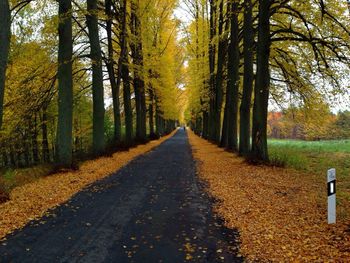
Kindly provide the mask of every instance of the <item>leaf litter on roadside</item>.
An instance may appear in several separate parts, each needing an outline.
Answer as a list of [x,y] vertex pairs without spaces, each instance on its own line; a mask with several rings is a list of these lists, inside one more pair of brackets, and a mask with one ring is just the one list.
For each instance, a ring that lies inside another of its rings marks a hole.
[[192,132],[188,132],[194,156],[197,161],[199,175],[208,185],[207,191],[218,201],[215,206],[215,210],[225,221],[227,227],[239,229],[241,244],[241,251],[247,261],[300,262],[318,261],[323,262],[350,262],[350,232],[349,222],[341,218],[336,225],[327,225],[327,219],[325,186],[323,181],[316,181],[314,176],[292,170],[273,167],[248,165],[243,159],[212,144],[197,136]]
[[[75,194],[94,182],[107,176],[115,172],[139,155],[143,154],[151,150],[172,136],[174,132],[156,141],[152,141],[144,145],[140,145],[125,152],[117,152],[111,157],[103,157],[83,163],[78,171],[69,171],[57,173],[47,177],[41,178],[31,183],[13,189],[10,195],[10,200],[4,203],[0,204],[0,240],[8,234],[24,226],[31,220],[38,219],[47,214],[49,210],[69,200]],[[92,190],[97,192],[101,189],[95,188]]]

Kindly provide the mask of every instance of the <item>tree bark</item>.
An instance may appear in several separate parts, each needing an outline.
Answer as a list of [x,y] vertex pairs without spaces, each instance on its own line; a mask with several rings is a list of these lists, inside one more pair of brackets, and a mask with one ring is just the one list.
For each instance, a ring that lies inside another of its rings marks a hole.
[[0,130],[2,126],[3,116],[3,109],[4,99],[5,87],[6,73],[6,69],[8,61],[9,50],[10,44],[10,36],[11,32],[10,28],[11,24],[11,15],[9,5],[9,0],[0,0],[0,44],[0,100]]
[[267,117],[270,79],[269,64],[270,44],[270,26],[269,22],[270,14],[270,0],[259,0],[259,17],[258,32],[257,55],[257,69],[254,96],[253,120],[252,143],[252,157],[258,161],[268,161],[267,136]]
[[97,13],[98,11],[97,4],[97,0],[87,0],[87,10],[88,14],[86,15],[87,21],[87,25],[89,33],[90,49],[90,56],[92,63],[92,80],[93,102],[93,150],[95,155],[99,155],[103,153],[105,148],[104,131],[104,116],[105,112],[104,105],[104,91],[103,84],[102,61],[101,48],[100,44]]
[[155,104],[156,110],[156,135],[159,137],[163,136],[164,132],[163,121],[163,119],[161,115],[162,113],[159,106],[159,102],[157,96],[155,96],[155,100],[156,106]]
[[38,138],[37,120],[37,116],[35,113],[33,126],[31,130],[32,140],[32,148],[33,160],[34,164],[40,163],[39,162],[39,155]]
[[148,113],[149,111],[149,124],[150,134],[150,138],[154,138],[155,137],[154,126],[154,96],[153,89],[151,86],[149,89],[149,95],[150,99],[149,108]]
[[2,152],[2,156],[3,164],[4,167],[8,166],[9,164],[7,153],[8,152],[4,149]]
[[113,105],[114,127],[114,142],[119,142],[121,139],[121,127],[120,104],[119,98],[120,88],[120,80],[118,84],[115,74],[114,65],[114,54],[112,34],[112,20],[113,22],[112,13],[112,0],[105,0],[105,11],[107,16],[106,27],[108,47],[108,57],[106,62],[106,66],[108,71],[111,88],[112,94]]
[[131,144],[133,136],[133,122],[132,107],[131,102],[130,81],[129,72],[127,55],[126,53],[124,60],[125,58],[122,69],[123,87],[124,113],[125,111],[125,139],[127,145]]
[[29,129],[25,131],[24,138],[22,138],[23,151],[24,159],[24,164],[23,162],[22,167],[28,167],[30,164],[31,163],[30,159],[30,133],[31,131]]
[[231,38],[228,55],[228,79],[227,88],[229,95],[229,101],[227,109],[228,116],[227,117],[227,133],[228,137],[227,144],[227,148],[234,151],[238,151],[238,114],[239,92],[239,84],[240,80],[239,73],[240,56],[239,47],[239,23],[238,19],[239,7],[238,8],[239,3],[235,0],[231,5],[230,21],[231,25]]
[[209,130],[208,123],[209,121],[208,112],[207,110],[203,110],[202,115],[203,115],[202,119],[203,117],[202,125],[203,123],[203,138],[208,139]]
[[251,118],[251,100],[253,88],[253,82],[254,78],[253,65],[254,33],[252,15],[252,0],[244,0],[244,14],[243,37],[243,45],[244,67],[243,88],[243,92],[240,109],[240,128],[239,147],[239,151],[240,155],[245,156],[249,155],[250,150]]
[[231,105],[232,95],[228,84],[227,82],[226,94],[225,103],[224,114],[222,130],[220,145],[218,146],[222,147],[227,148],[228,142],[228,108],[230,103]]
[[218,49],[218,53],[217,70],[215,80],[213,108],[213,140],[218,144],[220,144],[221,134],[221,115],[223,99],[223,75],[225,56],[227,44],[227,39],[223,39],[224,19],[224,14],[223,1],[220,2],[219,9],[218,32],[219,40]]
[[43,107],[42,120],[41,128],[42,130],[42,151],[43,161],[45,162],[49,162],[50,160],[49,145],[48,140],[48,136],[47,121],[48,123],[47,116],[46,107]]
[[121,21],[120,42],[121,49],[119,58],[118,63],[118,71],[117,86],[120,86],[122,79],[123,81],[123,99],[125,119],[125,143],[130,146],[133,136],[133,120],[131,100],[130,82],[129,69],[128,51],[127,32],[127,17],[128,13],[127,9],[128,1],[124,0],[121,3],[121,13],[122,17]]
[[72,54],[73,50],[72,35],[72,6],[70,0],[59,0],[59,24],[58,28],[59,34],[58,68],[58,113],[57,136],[57,142],[56,146],[57,150],[56,155],[58,166],[69,167],[72,165],[72,129],[73,107],[73,95],[72,72]]
[[146,107],[145,90],[145,86],[143,72],[143,50],[142,43],[141,26],[140,21],[138,15],[138,3],[132,2],[131,26],[131,30],[135,40],[131,42],[131,48],[134,66],[134,87],[136,107],[136,136],[137,140],[144,141],[146,140],[146,114],[147,110]]
[[216,96],[215,87],[215,81],[216,77],[215,72],[216,45],[214,44],[214,40],[216,33],[216,0],[210,0],[210,26],[209,49],[209,68],[210,72],[209,89],[209,105],[208,120],[208,124],[209,140],[215,140],[216,135],[215,128],[215,94]]
[[[209,137],[209,121],[208,106],[204,95],[203,93],[201,97],[202,115],[202,137],[206,139],[210,138]],[[206,41],[205,37],[207,33],[206,28],[202,22],[202,37],[201,42],[202,40],[202,45],[204,45]],[[203,49],[201,56],[202,62],[201,67],[206,67],[206,51]],[[207,79],[206,74],[204,70],[202,70],[203,88],[204,89],[206,88],[207,82],[206,77]],[[208,5],[202,3],[201,17],[203,18],[205,17],[206,7]]]

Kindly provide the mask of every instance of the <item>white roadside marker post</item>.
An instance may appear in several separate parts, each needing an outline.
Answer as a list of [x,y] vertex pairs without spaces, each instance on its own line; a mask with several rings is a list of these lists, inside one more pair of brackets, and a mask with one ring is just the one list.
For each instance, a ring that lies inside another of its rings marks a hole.
[[327,183],[328,201],[328,224],[335,224],[336,222],[336,171],[333,167],[332,169],[329,169],[327,173]]

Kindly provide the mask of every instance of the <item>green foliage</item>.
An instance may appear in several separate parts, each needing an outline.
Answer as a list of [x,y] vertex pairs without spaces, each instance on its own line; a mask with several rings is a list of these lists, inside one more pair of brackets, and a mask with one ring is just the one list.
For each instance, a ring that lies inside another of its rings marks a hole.
[[271,139],[268,141],[270,149],[285,149],[290,151],[294,150],[298,152],[302,151],[303,152],[307,152],[307,151],[316,153],[331,152],[350,153],[350,140],[331,140],[309,141],[296,140],[278,139]]
[[346,111],[342,112],[339,112],[335,124],[337,131],[338,135],[343,138],[350,138],[350,111]]
[[306,158],[297,151],[292,148],[286,148],[288,147],[283,148],[279,147],[269,147],[269,151],[270,161],[271,164],[280,167],[292,167],[296,169],[303,169],[307,166],[307,162]]

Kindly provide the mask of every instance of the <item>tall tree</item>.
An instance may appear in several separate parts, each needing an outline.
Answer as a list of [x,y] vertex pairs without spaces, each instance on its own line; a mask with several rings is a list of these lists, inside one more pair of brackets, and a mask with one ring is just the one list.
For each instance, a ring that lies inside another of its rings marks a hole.
[[131,145],[133,134],[133,118],[131,101],[130,80],[129,72],[128,45],[127,30],[128,4],[128,0],[121,0],[121,13],[122,17],[121,22],[120,38],[121,46],[121,51],[118,64],[118,69],[120,72],[120,77],[118,76],[119,80],[118,85],[120,85],[120,80],[123,79],[123,98],[125,118],[125,141],[127,145]]
[[155,131],[154,128],[154,93],[153,88],[151,85],[149,88],[149,105],[148,110],[149,116],[149,120],[150,138],[152,139],[156,137]]
[[118,143],[121,139],[121,127],[120,104],[119,98],[120,86],[120,75],[117,80],[116,77],[114,67],[114,57],[113,36],[113,32],[112,27],[113,23],[112,0],[105,0],[105,11],[107,18],[106,23],[106,27],[108,47],[108,56],[106,60],[106,64],[108,72],[112,93],[113,105],[114,127],[114,141]]
[[57,136],[57,164],[64,167],[70,167],[72,163],[72,129],[73,107],[73,95],[72,72],[72,55],[73,51],[72,34],[72,7],[71,0],[59,0],[59,24],[58,28],[59,38],[58,63],[58,113]]
[[263,161],[268,161],[267,136],[267,118],[269,94],[270,79],[269,60],[271,39],[270,38],[270,10],[271,0],[259,0],[259,14],[258,31],[257,54],[257,69],[254,95],[253,121],[252,140],[252,155],[256,160]]
[[97,15],[98,13],[97,0],[87,0],[87,15],[86,15],[88,31],[89,31],[90,51],[90,56],[92,63],[92,80],[93,102],[93,148],[94,154],[98,155],[103,153],[105,147],[104,132],[104,114],[105,116],[104,101],[103,74],[102,69],[102,58],[100,42],[99,36],[98,19]]
[[238,18],[239,6],[238,2],[235,0],[229,4],[229,10],[230,32],[230,40],[228,52],[228,77],[227,86],[226,97],[225,116],[227,121],[226,130],[226,135],[223,130],[224,145],[229,149],[236,151],[238,147],[237,140],[238,142],[237,124],[238,118],[238,103],[239,79],[239,66],[240,62],[239,45],[239,23]]
[[11,14],[8,0],[0,0],[0,44],[1,42],[0,49],[0,130],[2,126],[3,114],[3,107],[5,87],[6,71],[7,64],[8,60],[10,41],[10,36],[11,32],[10,28],[11,24]]
[[[213,128],[213,135],[212,140],[219,144],[221,137],[221,125],[222,123],[221,118],[223,99],[223,95],[224,67],[226,55],[227,45],[227,39],[226,34],[224,31],[224,26],[225,22],[224,17],[224,5],[223,1],[219,1],[218,20],[218,34],[219,42],[218,40],[217,59],[215,57],[213,61],[217,60],[217,64],[215,78],[214,91],[212,105],[212,109],[213,113],[212,117],[213,123],[212,122]],[[228,23],[225,24],[228,25]]]
[[243,92],[241,101],[240,112],[240,122],[239,145],[239,153],[244,156],[248,155],[250,151],[250,138],[251,124],[250,126],[251,118],[251,100],[253,88],[254,73],[253,71],[254,39],[254,34],[252,14],[253,5],[251,0],[244,0],[244,13],[243,36],[243,49],[244,65],[243,88]]
[[42,133],[42,157],[44,162],[49,162],[50,160],[49,139],[48,141],[48,129],[47,108],[47,104],[43,105],[42,114],[42,121],[41,125]]
[[146,107],[145,90],[144,74],[143,51],[142,39],[141,28],[141,22],[139,16],[139,0],[133,0],[131,4],[131,30],[134,38],[131,44],[131,48],[134,67],[134,80],[133,78],[135,96],[136,112],[136,138],[141,141],[146,141],[146,115],[147,111]]
[[210,0],[210,17],[209,26],[210,30],[209,37],[209,61],[210,75],[209,102],[209,137],[212,141],[216,139],[216,134],[215,117],[217,116],[215,113],[215,102],[216,92],[215,83],[216,77],[215,73],[216,51],[216,46],[214,41],[216,34],[216,29],[217,25],[216,20],[216,0]]

